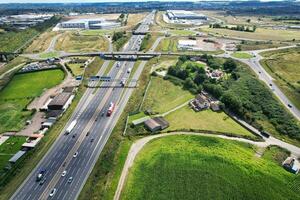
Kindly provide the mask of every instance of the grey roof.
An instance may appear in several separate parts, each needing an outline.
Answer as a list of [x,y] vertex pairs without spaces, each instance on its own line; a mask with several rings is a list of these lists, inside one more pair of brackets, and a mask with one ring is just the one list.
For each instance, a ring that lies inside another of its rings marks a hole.
[[26,153],[26,151],[23,151],[22,150],[18,151],[12,158],[10,158],[9,162],[10,162],[14,163]]
[[58,106],[64,106],[70,97],[71,95],[71,93],[68,93],[65,92],[61,93],[54,97],[52,101],[48,104],[48,108],[50,106],[60,105]]
[[149,119],[144,122],[146,127],[152,131],[155,131],[156,129],[160,129],[161,127],[159,123],[158,123],[153,119]]
[[152,118],[161,126],[161,129],[164,129],[168,127],[169,125],[169,124],[164,118],[160,117],[154,117],[156,118]]

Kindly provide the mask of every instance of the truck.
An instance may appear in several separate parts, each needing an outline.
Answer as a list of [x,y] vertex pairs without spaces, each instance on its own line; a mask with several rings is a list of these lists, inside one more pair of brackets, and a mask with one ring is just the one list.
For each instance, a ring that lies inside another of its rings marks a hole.
[[43,169],[42,171],[41,169],[36,178],[37,183],[38,182],[41,181],[45,175],[46,171],[46,170]]
[[113,113],[115,106],[116,105],[112,102],[111,102],[108,109],[107,114],[108,117],[111,116],[112,112]]
[[65,135],[67,135],[72,131],[75,126],[77,122],[77,120],[73,120],[75,121],[72,121],[68,127],[65,132]]

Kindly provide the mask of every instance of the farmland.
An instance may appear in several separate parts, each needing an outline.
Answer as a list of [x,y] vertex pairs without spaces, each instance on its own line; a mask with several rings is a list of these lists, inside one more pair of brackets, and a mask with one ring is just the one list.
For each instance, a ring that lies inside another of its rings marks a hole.
[[29,102],[33,99],[38,96],[42,93],[44,89],[53,87],[61,82],[64,77],[64,73],[58,69],[56,70],[52,70],[36,72],[32,73],[20,74],[15,75],[9,83],[0,93],[0,103],[1,101],[0,110],[0,125],[0,132],[11,131],[16,131],[23,127],[25,122],[29,117],[33,113],[30,111],[26,111],[26,107]]
[[254,154],[254,147],[246,144],[221,139],[196,136],[170,136],[163,138],[154,140],[147,144],[138,155],[133,166],[130,170],[122,195],[122,199],[196,199],[263,199],[300,199],[300,194],[299,189],[300,177],[289,173],[282,168],[277,162],[269,158],[257,158]]
[[81,52],[102,51],[106,51],[108,47],[108,42],[104,37],[100,36],[83,36],[77,33],[71,32],[67,32],[58,38],[55,49],[59,51],[74,52]]
[[295,105],[300,110],[300,70],[299,66],[300,58],[300,48],[290,48],[292,49],[287,49],[268,52],[262,53],[265,58],[261,63],[270,74],[276,81],[277,84],[287,96]]

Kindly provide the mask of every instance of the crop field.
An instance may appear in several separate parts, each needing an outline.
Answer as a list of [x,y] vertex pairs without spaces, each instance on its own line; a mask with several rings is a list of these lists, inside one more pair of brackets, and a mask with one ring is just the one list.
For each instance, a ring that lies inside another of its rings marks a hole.
[[290,48],[292,49],[287,49],[268,52],[261,54],[266,58],[261,62],[265,68],[276,81],[278,85],[288,97],[295,105],[300,110],[300,70],[299,66],[300,58],[300,48]]
[[255,138],[255,136],[236,122],[223,112],[214,112],[210,110],[211,109],[198,112],[193,111],[192,109],[187,106],[179,109],[173,112],[166,116],[166,120],[170,123],[170,127],[166,130],[202,130],[215,131],[229,133],[232,135],[249,137],[251,138]]
[[142,110],[147,110],[149,109],[155,112],[163,113],[176,107],[184,103],[193,98],[193,95],[188,91],[182,90],[181,86],[177,86],[175,85],[171,82],[167,80],[165,80],[159,77],[153,77],[151,83],[147,92],[145,100],[143,104]]
[[231,54],[233,57],[241,59],[249,59],[253,57],[252,55],[244,52],[233,52],[235,53]]
[[53,37],[59,33],[51,31],[49,32],[45,32],[37,37],[24,52],[27,53],[39,53],[45,51],[49,46]]
[[0,177],[8,161],[14,154],[20,150],[22,145],[26,140],[26,138],[24,137],[10,137],[7,141],[0,146]]
[[106,51],[108,47],[108,42],[104,37],[100,36],[83,36],[76,33],[70,32],[66,32],[66,33],[59,37],[55,48],[56,50],[70,52],[81,52],[102,51]]
[[64,73],[59,69],[51,70],[35,72],[31,73],[19,74],[15,75],[9,83],[0,93],[0,133],[7,131],[16,131],[23,127],[25,122],[32,113],[29,111],[24,110],[29,102],[33,99],[38,96],[42,93],[44,89],[53,87],[58,84],[62,81],[64,77]]
[[163,138],[153,140],[144,147],[137,157],[130,171],[121,197],[125,200],[146,199],[150,200],[184,199],[188,200],[197,199],[201,200],[208,199],[220,200],[229,199],[245,199],[249,200],[266,199],[300,199],[300,176],[292,174],[286,171],[274,160],[267,158],[259,158],[255,156],[255,151],[253,146],[247,144],[221,139],[198,136],[168,136]]
[[206,32],[212,33],[217,36],[233,37],[240,38],[245,38],[257,40],[269,40],[286,41],[290,41],[294,39],[296,40],[300,40],[300,36],[299,31],[289,30],[276,30],[264,28],[257,28],[255,32],[249,32],[237,31],[225,29],[210,28],[206,27],[203,27],[200,29]]

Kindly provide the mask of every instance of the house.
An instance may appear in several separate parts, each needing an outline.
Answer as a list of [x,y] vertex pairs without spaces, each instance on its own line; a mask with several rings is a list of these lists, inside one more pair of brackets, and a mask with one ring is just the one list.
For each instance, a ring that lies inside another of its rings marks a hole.
[[192,108],[193,110],[197,112],[203,110],[208,109],[210,106],[210,104],[207,97],[206,96],[202,94],[198,94],[189,104]]
[[282,163],[283,168],[292,173],[297,174],[299,171],[299,166],[297,166],[297,160],[295,158],[289,157],[283,162],[283,165]]
[[145,127],[152,132],[154,132],[162,130],[167,128],[168,126],[169,128],[169,124],[164,118],[160,117],[154,117],[154,118],[146,120],[144,123]]

